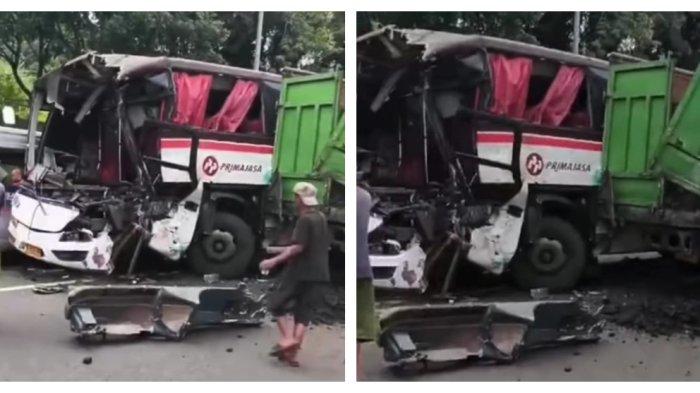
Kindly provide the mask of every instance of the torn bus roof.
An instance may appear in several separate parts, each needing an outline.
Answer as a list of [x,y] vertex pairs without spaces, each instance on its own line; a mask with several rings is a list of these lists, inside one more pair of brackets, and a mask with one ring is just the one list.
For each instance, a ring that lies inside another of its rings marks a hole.
[[65,310],[65,316],[70,322],[70,328],[82,338],[123,338],[147,335],[170,339],[182,339],[192,330],[221,325],[260,325],[265,317],[265,309],[262,302],[263,294],[254,295],[245,284],[241,283],[234,287],[197,287],[138,285],[114,285],[78,287],[70,292]]
[[453,361],[474,358],[501,361],[515,361],[522,351],[574,342],[593,342],[598,340],[604,323],[583,309],[578,298],[563,296],[537,300],[514,300],[492,301],[471,299],[456,302],[430,303],[394,306],[379,310],[381,330],[379,342],[384,351],[384,358],[390,362],[403,363],[419,361]]
[[57,74],[80,65],[90,67],[96,65],[116,70],[115,80],[120,81],[126,80],[130,77],[167,70],[176,70],[200,73],[217,74],[227,75],[248,80],[263,81],[281,83],[282,79],[281,75],[265,72],[195,60],[172,57],[158,56],[160,57],[119,54],[101,54],[94,52],[88,52],[67,62],[60,68],[49,73],[36,83],[43,83]]
[[608,69],[610,63],[600,59],[536,45],[496,37],[473,34],[462,34],[421,29],[404,29],[388,26],[358,37],[358,44],[378,39],[386,43],[386,38],[393,40],[398,36],[403,38],[406,45],[422,47],[421,60],[426,61],[447,54],[459,53],[468,55],[478,50],[487,50],[520,55],[535,58],[541,58],[559,62],[570,65],[602,69]]

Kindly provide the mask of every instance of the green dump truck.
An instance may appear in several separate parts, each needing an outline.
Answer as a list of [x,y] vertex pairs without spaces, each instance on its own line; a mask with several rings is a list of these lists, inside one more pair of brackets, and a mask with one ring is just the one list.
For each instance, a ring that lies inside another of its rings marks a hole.
[[676,69],[672,60],[612,66],[609,84],[605,131],[603,164],[606,175],[601,192],[602,207],[600,213],[599,248],[604,251],[625,252],[649,248],[692,263],[700,263],[700,134],[696,131],[700,120],[700,98],[698,94],[698,77],[689,72]]
[[340,251],[344,251],[344,150],[345,146],[344,119],[344,88],[343,74],[339,72],[297,77],[285,79],[282,85],[278,115],[273,164],[276,176],[270,191],[270,209],[267,211],[273,215],[272,238],[283,242],[290,235],[291,223],[295,215],[295,197],[292,189],[296,183],[301,181],[313,183],[318,191],[318,198],[327,215],[333,235],[333,246]]

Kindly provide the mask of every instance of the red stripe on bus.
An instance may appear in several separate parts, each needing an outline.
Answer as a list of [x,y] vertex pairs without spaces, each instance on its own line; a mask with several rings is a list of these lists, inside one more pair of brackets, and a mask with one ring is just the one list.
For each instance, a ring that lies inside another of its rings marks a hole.
[[514,138],[512,134],[508,133],[477,133],[477,143],[512,143]]
[[[265,154],[272,154],[274,149],[272,146],[266,145],[259,145],[230,142],[226,142],[206,140],[202,140],[199,144],[199,149],[216,150],[221,151],[254,153]],[[165,149],[184,148],[191,148],[191,141],[184,139],[161,139],[161,148]]]
[[[554,147],[594,151],[602,151],[602,143],[600,142],[563,138],[526,134],[523,137],[523,144],[539,146]],[[477,133],[477,143],[513,143],[514,138],[512,133]]]
[[163,148],[189,148],[191,145],[191,141],[187,140],[179,139],[161,139],[160,142],[160,147]]
[[542,146],[566,148],[579,150],[600,151],[602,150],[602,144],[603,143],[571,139],[555,138],[530,135],[523,135],[523,143],[529,145]]

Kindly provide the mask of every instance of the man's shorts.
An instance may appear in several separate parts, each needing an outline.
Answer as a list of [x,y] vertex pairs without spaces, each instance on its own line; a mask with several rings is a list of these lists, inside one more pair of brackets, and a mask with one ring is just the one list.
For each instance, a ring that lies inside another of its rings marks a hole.
[[327,284],[319,282],[299,282],[291,283],[283,280],[278,288],[270,297],[268,307],[272,314],[277,317],[285,315],[293,315],[295,319],[295,323],[306,325],[313,320],[316,307],[322,300],[318,298],[322,296],[321,287]]
[[376,341],[379,329],[374,307],[375,302],[374,293],[374,288],[371,279],[357,279],[357,341],[361,342]]

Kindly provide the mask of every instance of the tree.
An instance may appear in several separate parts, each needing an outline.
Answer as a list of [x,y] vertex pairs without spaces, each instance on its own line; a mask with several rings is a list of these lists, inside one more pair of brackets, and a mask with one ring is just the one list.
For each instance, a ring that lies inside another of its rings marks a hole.
[[653,41],[654,25],[651,13],[637,12],[633,13],[621,12],[617,13],[597,12],[591,12],[582,14],[582,23],[585,27],[581,42],[583,48],[582,53],[596,57],[604,58],[609,52],[620,52],[636,56],[642,56],[646,53],[657,50],[657,42]]
[[681,67],[695,69],[700,61],[700,13],[694,12],[657,12],[652,14],[652,18],[654,22],[654,34],[653,39],[659,43],[658,50],[659,53],[648,53],[649,58],[654,58],[659,55],[670,55],[678,59],[677,64]]
[[[30,81],[40,78],[49,70],[88,50],[110,53],[175,56],[248,67],[252,67],[258,12],[6,12],[0,14],[0,59],[7,63],[14,81],[25,96],[29,96],[31,89]],[[304,67],[317,71],[342,65],[344,60],[344,21],[342,13],[322,12],[266,12],[265,16],[262,64],[267,71],[276,71],[285,66]]]
[[96,29],[96,34],[86,44],[88,48],[107,53],[124,53],[142,55],[159,55],[190,58],[198,60],[214,62],[223,62],[223,58],[220,52],[227,36],[221,21],[216,18],[216,14],[207,12],[99,12],[94,14],[94,22]]
[[[677,59],[678,66],[694,69],[700,61],[700,13],[694,12],[581,12],[581,53],[590,56],[604,58],[611,52],[620,52],[652,60],[671,55]],[[573,38],[573,12],[427,12],[389,12],[385,13],[359,13],[358,18],[358,32],[364,33],[382,25],[392,25],[409,28],[414,27],[471,34],[484,34],[532,43],[562,50],[570,50]]]
[[[258,16],[257,12],[221,12],[217,14],[217,19],[221,21],[228,34],[223,44],[220,52],[225,61],[229,64],[240,67],[249,68],[253,66],[253,62]],[[271,13],[265,13],[266,23],[270,23]]]
[[12,75],[8,72],[0,73],[0,108],[7,106],[15,108],[17,118],[23,120],[28,119],[29,111],[29,103],[26,95],[15,81]]
[[[336,12],[264,12],[261,67],[269,71],[278,71],[284,67],[299,67],[317,71],[344,65],[344,14]],[[218,16],[224,23],[229,35],[222,49],[222,55],[229,64],[245,67],[252,67],[258,16],[259,12],[236,12],[232,13],[219,13]]]
[[322,12],[307,12],[303,13],[273,13],[273,17],[282,18],[282,23],[266,24],[268,28],[265,32],[265,59],[268,68],[278,70],[286,66],[315,70],[342,65],[344,56],[344,20],[342,13]]
[[83,48],[76,44],[85,36],[89,36],[86,21],[82,13],[67,13],[63,12],[49,13],[28,13],[6,12],[0,14],[0,58],[8,64],[15,81],[20,89],[28,96],[31,89],[25,82],[23,73],[27,73],[36,78],[41,77],[56,60],[66,55],[70,56],[78,54]]
[[543,13],[539,12],[378,12],[376,13],[359,13],[358,18],[358,32],[362,33],[370,31],[380,25],[393,25],[406,28],[419,28],[452,32],[466,34],[480,34],[512,39],[527,42],[538,43],[532,32]]

